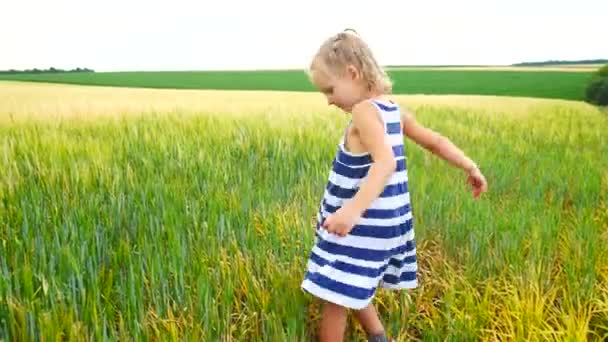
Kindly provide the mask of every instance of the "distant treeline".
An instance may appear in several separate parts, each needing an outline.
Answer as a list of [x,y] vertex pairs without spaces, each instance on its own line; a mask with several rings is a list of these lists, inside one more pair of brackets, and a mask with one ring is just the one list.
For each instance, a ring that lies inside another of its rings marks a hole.
[[596,59],[594,60],[589,60],[569,61],[553,60],[538,62],[525,62],[512,65],[514,66],[533,66],[556,65],[569,65],[592,64],[603,64],[608,63],[608,59]]
[[67,73],[90,72],[94,72],[94,70],[86,68],[79,68],[68,70],[61,69],[57,69],[53,67],[47,69],[41,69],[33,68],[35,69],[17,70],[13,69],[7,70],[0,70],[0,74],[31,74],[52,73]]

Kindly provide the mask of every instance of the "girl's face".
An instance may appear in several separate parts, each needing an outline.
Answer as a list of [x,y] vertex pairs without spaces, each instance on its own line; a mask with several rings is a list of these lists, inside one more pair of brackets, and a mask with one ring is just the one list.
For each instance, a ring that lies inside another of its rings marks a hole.
[[358,70],[352,66],[348,66],[347,69],[342,76],[337,76],[333,73],[327,71],[327,67],[317,66],[311,72],[313,84],[326,96],[328,105],[333,105],[341,109],[346,112],[350,113],[354,105],[363,100],[366,92]]

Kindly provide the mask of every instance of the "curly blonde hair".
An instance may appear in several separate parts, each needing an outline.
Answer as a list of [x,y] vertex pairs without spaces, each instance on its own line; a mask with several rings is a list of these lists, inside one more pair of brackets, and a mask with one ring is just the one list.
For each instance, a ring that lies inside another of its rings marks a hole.
[[384,94],[392,92],[392,82],[386,73],[376,60],[370,48],[354,29],[347,29],[325,40],[313,58],[308,71],[309,77],[312,71],[318,68],[320,62],[330,72],[339,77],[343,75],[348,65],[353,65],[361,74],[363,80],[367,85],[369,91],[376,91]]

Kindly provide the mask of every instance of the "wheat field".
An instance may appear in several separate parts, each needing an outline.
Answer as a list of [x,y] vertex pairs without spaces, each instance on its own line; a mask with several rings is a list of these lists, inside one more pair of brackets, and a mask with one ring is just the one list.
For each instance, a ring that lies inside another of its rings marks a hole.
[[[319,303],[299,289],[314,234],[313,220],[326,180],[335,148],[349,117],[327,106],[321,94],[268,91],[165,90],[0,82],[0,340],[30,340],[309,341],[314,339],[319,317]],[[399,95],[392,98],[415,112],[418,121],[448,137],[480,165],[489,182],[489,191],[476,201],[467,190],[464,173],[406,139],[406,144],[421,286],[408,292],[380,292],[375,300],[389,333],[401,341],[606,340],[608,330],[608,114],[582,102],[510,97],[438,95]],[[347,340],[363,340],[364,335],[351,317]]]

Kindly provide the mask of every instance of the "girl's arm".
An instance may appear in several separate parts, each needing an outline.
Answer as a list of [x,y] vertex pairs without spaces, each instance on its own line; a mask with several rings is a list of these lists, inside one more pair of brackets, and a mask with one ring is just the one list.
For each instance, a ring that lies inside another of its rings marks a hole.
[[471,159],[466,156],[462,150],[452,143],[449,139],[434,131],[425,127],[417,122],[411,113],[406,110],[402,109],[401,117],[403,134],[415,142],[429,151],[447,161],[453,165],[462,169],[468,172],[472,171],[478,167]]
[[375,106],[368,101],[364,101],[353,108],[352,113],[352,120],[354,128],[357,130],[359,138],[362,144],[369,152],[374,162],[371,165],[366,179],[350,202],[345,205],[353,208],[357,215],[361,215],[382,192],[386,184],[395,170],[397,164],[392,147],[385,138],[385,128],[384,123],[380,118]]
[[374,162],[370,167],[366,178],[353,198],[346,203],[332,215],[328,216],[322,225],[330,232],[343,237],[348,234],[361,216],[374,200],[380,196],[397,165],[392,147],[385,138],[385,130],[384,123],[380,118],[376,108],[367,100],[353,107],[352,114],[352,122],[362,144],[369,151]]
[[453,165],[465,170],[467,174],[467,181],[471,188],[474,198],[478,198],[482,192],[487,192],[487,182],[484,176],[479,169],[475,162],[466,156],[463,151],[456,146],[447,138],[417,123],[412,114],[405,110],[402,110],[402,130],[405,135],[420,145]]

